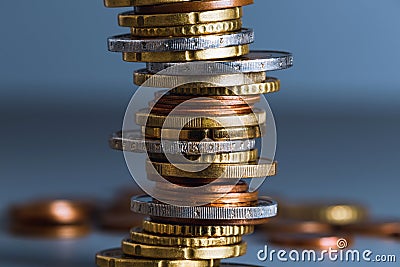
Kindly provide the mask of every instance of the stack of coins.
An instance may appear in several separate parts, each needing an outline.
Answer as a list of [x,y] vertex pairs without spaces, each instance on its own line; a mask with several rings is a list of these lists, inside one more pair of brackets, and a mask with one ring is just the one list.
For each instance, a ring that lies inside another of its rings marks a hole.
[[261,179],[276,174],[277,163],[271,159],[261,157],[259,140],[264,136],[267,123],[267,111],[256,106],[264,99],[261,95],[278,91],[280,86],[279,79],[267,77],[266,72],[292,67],[293,59],[291,53],[271,51],[249,51],[249,44],[254,41],[253,30],[242,27],[242,7],[253,3],[253,0],[104,0],[107,7],[134,7],[134,11],[119,14],[119,26],[130,28],[131,33],[108,38],[109,51],[122,53],[124,62],[147,62],[146,68],[134,72],[134,83],[145,90],[149,88],[169,88],[167,91],[159,89],[147,106],[135,113],[136,123],[142,130],[124,130],[113,135],[110,140],[111,148],[129,152],[147,153],[146,168],[147,180],[155,186],[150,190],[143,189],[151,196],[134,196],[131,201],[131,211],[149,216],[140,227],[131,228],[129,237],[123,240],[120,248],[99,252],[96,257],[97,266],[246,266],[220,263],[222,259],[243,256],[246,252],[246,243],[242,241],[242,236],[253,232],[255,225],[264,223],[277,214],[277,202],[267,197],[259,197],[257,192],[246,179]]

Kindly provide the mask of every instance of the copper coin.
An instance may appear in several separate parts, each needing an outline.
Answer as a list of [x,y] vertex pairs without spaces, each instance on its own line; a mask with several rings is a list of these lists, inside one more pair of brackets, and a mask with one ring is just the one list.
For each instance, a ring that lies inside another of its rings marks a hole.
[[[156,175],[148,173],[147,172],[147,176],[148,180],[155,182],[169,182],[174,184],[187,186],[190,187],[194,187],[206,185],[211,183],[217,180],[217,178],[209,178],[195,179],[191,179],[179,177],[173,177]],[[224,182],[224,179],[219,179],[218,177],[218,181],[223,182]],[[234,178],[230,183],[231,182],[235,182]],[[227,182],[228,182],[230,181],[228,179]]]
[[126,232],[133,227],[139,226],[146,217],[145,215],[138,214],[132,213],[129,209],[129,204],[126,211],[127,212],[117,212],[107,211],[101,214],[98,220],[100,228],[104,230],[113,231],[117,231]]
[[107,207],[101,211],[100,212],[108,211],[111,212],[119,212],[123,213],[126,212],[130,212],[130,202],[132,197],[134,196],[141,195],[145,194],[144,191],[137,187],[133,186],[124,186],[126,187],[120,189],[116,191],[115,196],[111,201]]
[[271,221],[261,226],[260,225],[260,230],[273,234],[276,233],[308,233],[312,234],[313,233],[317,234],[328,233],[332,233],[334,229],[330,224],[313,221],[290,220],[280,219],[271,219]]
[[[249,188],[248,184],[244,181],[240,181],[235,185],[231,184],[233,183],[221,184],[216,184],[212,186],[199,189],[203,192],[206,193],[222,194],[227,193],[240,193],[247,192]],[[175,192],[181,190],[185,190],[185,186],[172,184],[173,183],[165,183],[158,182],[156,185],[155,189],[166,191]]]
[[[227,205],[234,205],[238,203],[252,203],[258,200],[258,191],[250,192],[239,193],[217,194],[209,194],[203,193],[200,189],[195,199],[190,200],[196,203],[198,203],[195,201],[199,201],[199,203],[205,203],[211,200],[213,200],[211,204],[217,204],[222,206]],[[156,190],[156,195],[165,200],[173,201],[178,204],[181,202],[181,205],[185,205],[188,201],[184,199],[182,200],[176,198],[176,194],[173,192],[169,192],[158,190]]]
[[166,223],[171,223],[180,224],[187,225],[185,224],[202,225],[210,225],[221,226],[225,225],[229,226],[246,225],[257,225],[266,223],[271,219],[269,218],[258,219],[250,220],[244,220],[246,219],[238,220],[209,220],[187,219],[175,218],[155,217],[151,216],[151,219],[155,221],[155,222]]
[[169,115],[173,110],[173,114],[179,115],[190,114],[191,116],[196,115],[221,115],[244,114],[248,114],[253,113],[252,107],[246,106],[223,106],[214,108],[210,107],[196,108],[189,109],[180,107],[179,109],[174,106],[165,106],[156,104],[151,110],[150,114],[165,115]]
[[241,202],[223,203],[218,203],[218,201],[214,202],[204,206],[215,207],[248,207],[253,206],[257,204],[257,201],[247,202]]
[[38,225],[13,222],[10,226],[10,230],[12,234],[20,236],[29,237],[41,238],[60,239],[71,239],[80,238],[86,236],[91,232],[91,228],[89,224],[64,225]]
[[274,245],[291,248],[296,248],[315,249],[319,250],[336,249],[344,249],[350,246],[353,242],[351,237],[344,237],[328,234],[306,234],[308,233],[300,234],[287,234],[282,233],[269,236],[268,241],[274,244]]
[[147,6],[139,6],[135,7],[135,12],[138,14],[152,14],[175,13],[182,13],[198,11],[205,11],[238,7],[249,5],[254,3],[254,0],[205,0],[201,1],[197,0],[198,1],[192,1],[166,4]]
[[352,234],[357,234],[373,236],[392,237],[396,237],[400,235],[400,220],[373,220],[369,221],[361,222],[360,223],[349,225],[338,227],[339,231],[341,231]]
[[156,94],[156,98],[154,101],[158,103],[176,105],[180,104],[185,102],[185,105],[201,105],[199,104],[208,105],[224,106],[226,105],[230,106],[231,105],[249,105],[254,104],[260,101],[261,97],[259,95],[247,96],[218,96],[202,97],[192,96],[172,95],[168,94],[160,96]]
[[37,223],[62,224],[79,224],[90,220],[94,207],[91,202],[80,201],[59,199],[60,200],[43,200],[31,201],[25,204],[16,205],[10,208],[10,213],[11,219],[18,222]]

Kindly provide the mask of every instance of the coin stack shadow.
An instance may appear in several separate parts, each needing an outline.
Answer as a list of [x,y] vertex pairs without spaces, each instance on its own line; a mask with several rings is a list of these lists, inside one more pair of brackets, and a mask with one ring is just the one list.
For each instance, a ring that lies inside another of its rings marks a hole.
[[254,108],[264,94],[279,91],[280,83],[278,79],[266,76],[266,72],[288,68],[294,63],[291,53],[272,51],[249,51],[249,44],[254,41],[253,30],[242,27],[242,6],[252,4],[254,0],[213,0],[197,1],[175,0],[105,0],[106,7],[135,7],[134,11],[119,14],[119,25],[131,28],[131,33],[108,38],[109,51],[122,53],[124,62],[147,62],[146,69],[137,70],[134,75],[134,84],[156,88],[172,88],[169,92],[158,91],[148,108],[136,112],[136,123],[142,127],[141,131],[125,131],[114,134],[109,141],[112,148],[130,152],[145,152],[148,156],[146,163],[147,178],[156,184],[152,196],[135,196],[131,202],[131,211],[150,216],[140,227],[132,228],[129,237],[122,241],[122,247],[99,252],[96,256],[96,264],[101,266],[249,266],[220,263],[220,260],[245,255],[247,247],[241,236],[254,232],[254,225],[263,223],[277,214],[277,203],[270,198],[258,196],[258,192],[249,189],[249,184],[243,179],[262,178],[276,174],[276,162],[261,158],[256,143],[265,132],[267,114],[265,110]]

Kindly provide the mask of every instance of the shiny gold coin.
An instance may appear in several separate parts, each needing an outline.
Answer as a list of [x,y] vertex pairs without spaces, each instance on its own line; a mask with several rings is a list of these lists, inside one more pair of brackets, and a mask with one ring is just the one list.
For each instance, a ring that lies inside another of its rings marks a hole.
[[130,257],[126,255],[122,252],[120,248],[116,248],[103,251],[96,254],[96,262],[97,266],[102,267],[212,267],[219,266],[219,260],[170,260],[154,259],[136,258]]
[[15,205],[11,207],[9,213],[12,220],[19,222],[35,223],[66,224],[79,224],[83,222],[87,222],[91,217],[94,207],[91,202],[75,200],[57,199],[52,200],[44,200],[30,201],[24,204]]
[[148,232],[160,235],[177,236],[186,236],[209,237],[236,236],[247,235],[253,233],[255,227],[251,225],[248,226],[236,225],[229,226],[195,225],[170,224],[158,223],[148,219],[143,220],[143,229]]
[[[162,52],[144,52],[140,53],[130,52],[123,53],[123,60],[127,62],[183,62],[199,60],[211,60],[221,58],[228,58],[240,56],[245,55],[249,53],[249,45],[240,45],[238,46],[233,46],[200,50],[188,51]],[[135,83],[137,85],[141,85],[136,82]]]
[[175,88],[181,86],[193,87],[198,88],[205,88],[204,91],[209,90],[208,87],[221,86],[227,86],[227,87],[246,84],[251,84],[265,81],[266,77],[266,72],[246,73],[234,73],[214,75],[184,76],[175,75],[153,74],[144,69],[141,69],[134,72],[134,83],[137,85],[142,85],[147,87],[168,88]]
[[266,125],[262,125],[258,126],[241,127],[231,128],[204,129],[195,129],[185,130],[171,129],[148,127],[143,126],[142,129],[143,136],[147,138],[154,139],[178,140],[187,141],[200,141],[207,138],[216,141],[238,140],[245,139],[252,139],[259,138],[263,135],[261,134],[266,132]]
[[242,10],[239,6],[235,8],[225,9],[208,11],[198,12],[181,13],[163,14],[154,14],[146,15],[138,14],[133,11],[122,13],[119,16],[119,25],[125,27],[155,27],[178,26],[200,24],[230,20],[234,20],[242,18]]
[[192,1],[193,0],[104,0],[104,3],[106,7],[111,7],[109,8],[116,7],[121,7],[140,6],[155,5],[164,4],[177,3],[181,2]]
[[61,225],[50,225],[42,224],[38,225],[18,222],[12,222],[10,226],[10,230],[12,234],[19,236],[26,237],[40,238],[51,239],[75,239],[84,237],[88,235],[92,230],[90,224]]
[[240,96],[265,94],[277,92],[280,90],[280,81],[275,78],[269,77],[261,83],[246,84],[234,86],[212,86],[208,87],[200,86],[196,86],[195,84],[191,84],[181,85],[177,87],[170,90],[171,93],[185,95],[209,96],[210,95],[236,95]]
[[255,126],[265,124],[266,120],[266,110],[254,109],[254,113],[241,115],[210,116],[204,117],[193,115],[189,116],[172,114],[168,116],[164,115],[149,114],[148,109],[141,109],[136,114],[136,123],[139,125],[149,127],[159,127],[177,129],[199,129],[226,128]]
[[205,247],[198,248],[184,247],[165,247],[161,246],[147,245],[135,243],[132,240],[126,239],[122,241],[122,250],[125,254],[137,257],[146,257],[158,259],[186,259],[190,260],[195,259],[203,259],[207,260],[216,259],[223,259],[242,256],[246,253],[247,248],[247,244],[244,242],[237,244],[227,246]]
[[185,163],[189,162],[202,164],[211,163],[231,164],[238,163],[247,163],[256,161],[258,158],[258,149],[253,150],[238,152],[223,153],[213,154],[204,154],[197,156],[187,155],[185,156],[173,154],[166,155],[162,153],[148,153],[149,158],[151,161],[162,162],[168,162],[170,161],[176,163]]
[[[257,163],[237,164],[202,164],[184,164],[177,164],[154,162],[146,161],[146,170],[149,175],[156,174],[161,176],[172,177],[178,177],[190,179],[204,179],[205,177],[209,179],[229,179],[262,178],[276,175],[277,163],[269,160],[263,160]],[[199,170],[195,172],[189,170]]]
[[303,220],[324,222],[329,223],[335,225],[343,225],[356,223],[361,222],[367,218],[367,211],[365,207],[359,205],[349,204],[333,204],[327,203],[325,204],[305,203],[303,204],[289,205],[281,208],[280,213],[282,218]]
[[200,247],[223,246],[237,244],[242,241],[242,236],[215,237],[190,237],[168,236],[164,236],[151,234],[143,232],[141,228],[132,228],[130,234],[131,240],[136,243],[144,244],[149,245],[163,246],[186,247]]
[[343,237],[330,234],[285,234],[281,234],[273,235],[269,236],[268,241],[276,245],[284,247],[293,248],[315,249],[320,250],[325,250],[334,249],[332,250],[344,249],[350,247],[353,242],[352,238],[350,237],[343,238]]
[[149,27],[143,28],[135,27],[131,27],[131,32],[132,36],[139,37],[184,37],[204,35],[224,33],[241,30],[242,26],[242,22],[241,19],[237,19],[233,20],[223,21],[196,24],[192,25],[175,26],[165,27]]

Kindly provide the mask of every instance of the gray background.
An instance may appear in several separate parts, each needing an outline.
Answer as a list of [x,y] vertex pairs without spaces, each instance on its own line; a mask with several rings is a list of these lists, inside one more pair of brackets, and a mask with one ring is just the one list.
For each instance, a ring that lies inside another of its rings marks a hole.
[[[295,54],[295,69],[271,74],[282,79],[282,92],[267,96],[277,120],[279,141],[277,157],[280,163],[279,175],[268,180],[262,188],[264,192],[285,198],[349,200],[363,203],[369,207],[374,216],[399,216],[398,175],[400,120],[399,34],[400,22],[399,15],[400,3],[394,0],[376,1],[366,0],[336,1],[307,0],[303,1],[256,0],[255,5],[244,8],[244,25],[255,29],[257,39],[252,49],[268,49],[289,50]],[[4,212],[9,204],[41,196],[79,195],[109,198],[119,186],[133,183],[125,166],[122,154],[107,149],[107,136],[120,128],[125,108],[135,88],[131,83],[132,71],[144,65],[123,63],[120,55],[106,52],[106,36],[128,31],[117,27],[116,15],[120,10],[105,9],[100,1],[21,0],[0,2],[0,119],[2,129],[0,139],[1,152],[0,157],[0,211]],[[0,236],[0,266],[91,266],[94,252],[100,249],[117,246],[122,236],[95,234],[84,240],[62,242],[16,239],[3,232]],[[394,253],[400,256],[398,243],[362,239],[356,241],[356,247],[379,248],[380,253]],[[256,263],[255,251],[265,243],[265,237],[259,236],[249,241],[252,245],[247,258]],[[25,248],[21,257],[21,246]]]

